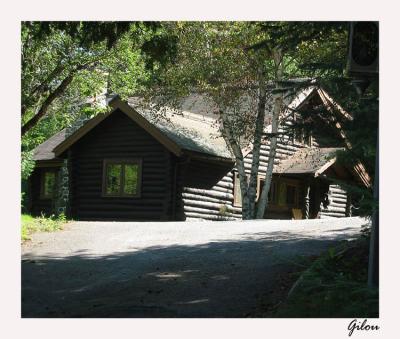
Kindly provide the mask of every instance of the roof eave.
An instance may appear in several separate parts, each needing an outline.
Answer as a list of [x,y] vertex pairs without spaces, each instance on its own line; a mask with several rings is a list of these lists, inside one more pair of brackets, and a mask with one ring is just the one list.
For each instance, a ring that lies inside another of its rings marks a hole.
[[185,150],[184,149],[184,154],[185,154],[191,158],[209,161],[214,162],[220,162],[234,165],[235,164],[235,160],[233,158],[223,157],[211,154],[202,153],[193,151]]
[[35,166],[36,168],[51,167],[59,167],[63,165],[63,159],[57,158],[53,158],[55,159],[40,159],[34,160],[35,162]]

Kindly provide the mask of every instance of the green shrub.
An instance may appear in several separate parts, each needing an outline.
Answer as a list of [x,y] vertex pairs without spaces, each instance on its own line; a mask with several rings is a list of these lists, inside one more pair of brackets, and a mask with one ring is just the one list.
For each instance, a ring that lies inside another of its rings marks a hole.
[[312,264],[310,268],[303,273],[298,283],[288,298],[278,310],[275,316],[280,317],[338,317],[359,318],[378,317],[379,294],[377,289],[368,288],[367,283],[368,255],[368,240],[362,237],[360,240],[329,250]]
[[54,214],[49,217],[42,215],[36,218],[26,214],[21,215],[21,239],[24,241],[30,239],[30,235],[35,232],[52,232],[57,231],[62,229],[64,224],[67,222],[66,216],[64,214],[60,214],[57,218]]

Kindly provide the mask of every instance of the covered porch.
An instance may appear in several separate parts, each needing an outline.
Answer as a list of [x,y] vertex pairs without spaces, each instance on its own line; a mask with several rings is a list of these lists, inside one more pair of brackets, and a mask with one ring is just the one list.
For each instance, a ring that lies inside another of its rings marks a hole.
[[354,177],[358,177],[356,171],[343,165],[338,163],[336,154],[341,148],[305,148],[300,150],[288,159],[281,162],[274,170],[271,188],[269,194],[269,205],[265,217],[268,218],[291,219],[310,219],[328,217],[340,217],[351,216],[351,211],[352,197],[339,183],[354,182]]

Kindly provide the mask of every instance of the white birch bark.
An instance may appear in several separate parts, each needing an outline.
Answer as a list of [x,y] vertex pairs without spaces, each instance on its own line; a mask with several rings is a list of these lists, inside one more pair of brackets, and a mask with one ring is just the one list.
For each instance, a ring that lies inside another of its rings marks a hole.
[[256,216],[257,219],[262,219],[267,208],[268,204],[268,193],[270,189],[272,178],[273,168],[276,154],[277,142],[277,136],[279,124],[279,118],[283,105],[283,94],[280,90],[280,82],[283,76],[282,53],[280,49],[274,49],[272,53],[275,69],[275,79],[277,92],[274,96],[274,105],[271,130],[270,149],[268,160],[268,165],[264,184],[263,189],[259,197]]
[[262,66],[259,71],[259,82],[258,99],[257,116],[255,129],[254,134],[252,156],[252,163],[248,188],[249,202],[249,214],[252,220],[256,215],[255,205],[257,192],[257,177],[259,166],[261,145],[261,141],[264,128],[265,119],[266,97],[266,81],[264,72]]
[[245,220],[251,219],[249,202],[248,189],[248,184],[246,175],[245,170],[243,153],[239,143],[238,143],[230,129],[230,123],[228,118],[225,112],[221,112],[221,118],[223,123],[221,131],[224,138],[227,143],[230,147],[235,157],[235,162],[238,173],[240,184],[241,193],[242,201],[242,219]]

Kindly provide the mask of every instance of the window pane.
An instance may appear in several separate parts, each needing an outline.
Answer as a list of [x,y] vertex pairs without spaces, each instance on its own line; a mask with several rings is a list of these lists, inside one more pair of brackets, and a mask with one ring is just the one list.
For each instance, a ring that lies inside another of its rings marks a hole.
[[135,195],[137,193],[138,177],[138,170],[139,168],[137,164],[126,164],[125,167],[124,189],[124,193],[127,194]]
[[55,179],[55,172],[45,172],[44,179],[44,196],[48,197],[52,197],[54,195]]
[[[242,206],[242,200],[240,183],[239,174],[237,173],[235,173],[234,180],[234,205],[237,206]],[[247,184],[249,181],[249,175],[246,175]]]
[[117,194],[120,192],[121,182],[121,172],[122,166],[119,164],[108,164],[107,167],[107,174],[106,193],[109,194]]
[[241,194],[240,181],[239,177],[236,173],[235,180],[235,204],[238,206],[242,206],[242,199]]

